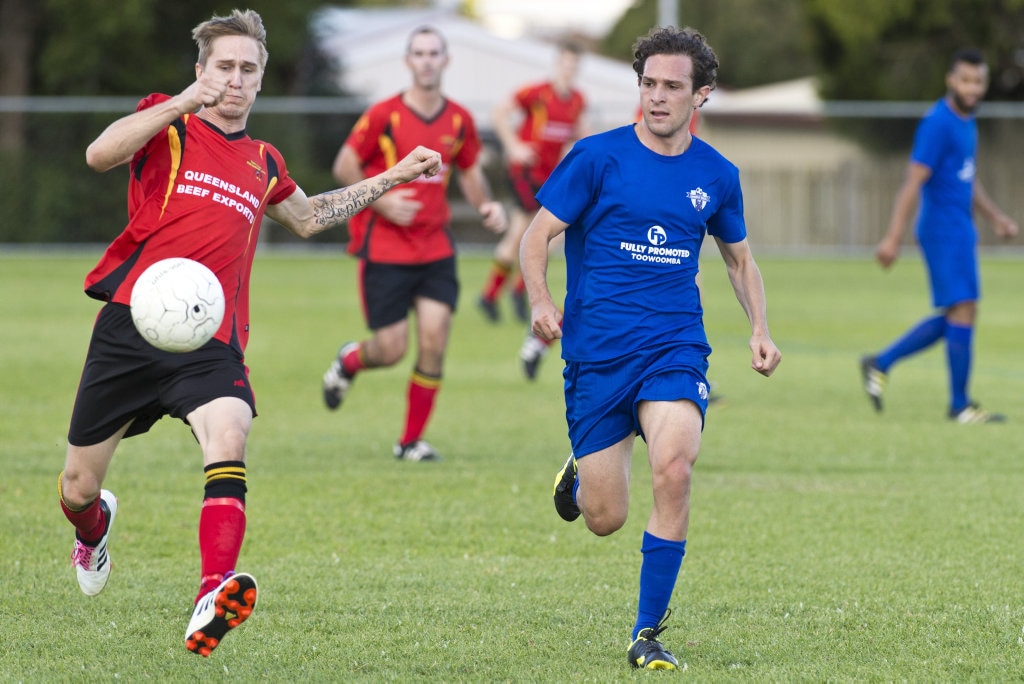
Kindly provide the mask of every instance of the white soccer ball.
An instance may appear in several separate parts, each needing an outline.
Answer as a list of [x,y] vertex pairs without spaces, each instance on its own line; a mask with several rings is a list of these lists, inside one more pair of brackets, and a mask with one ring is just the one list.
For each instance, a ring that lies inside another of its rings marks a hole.
[[170,352],[188,352],[199,348],[212,338],[222,323],[225,306],[223,289],[215,274],[203,264],[187,258],[168,258],[152,264],[140,275],[133,288],[130,301],[132,319],[141,336],[156,348]]

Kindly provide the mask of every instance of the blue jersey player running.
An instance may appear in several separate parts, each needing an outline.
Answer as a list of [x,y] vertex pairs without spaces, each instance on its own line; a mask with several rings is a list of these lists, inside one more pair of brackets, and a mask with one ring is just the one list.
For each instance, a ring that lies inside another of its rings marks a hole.
[[[751,325],[752,369],[770,377],[782,358],[769,334],[763,281],[747,242],[738,169],[687,130],[690,119],[714,88],[719,61],[701,34],[690,28],[662,27],[638,39],[634,51],[642,108],[641,121],[578,141],[537,194],[541,206],[521,245],[521,265],[532,309],[532,332],[543,339],[562,338],[567,423],[572,452],[555,481],[555,509],[567,521],[582,515],[589,530],[602,537],[622,528],[628,512],[630,463],[637,434],[647,442],[655,501],[641,543],[639,602],[627,658],[634,668],[675,669],[678,661],[658,640],[669,614],[669,604],[685,551],[688,524],[691,474],[698,455],[708,398],[707,358],[711,351],[705,334],[697,282],[699,250],[705,234],[713,235],[723,256],[731,283]],[[546,284],[549,241],[564,232],[567,286],[563,317]]]
[[1002,422],[1005,416],[985,411],[970,399],[968,389],[972,355],[972,342],[980,290],[977,251],[977,233],[972,216],[975,208],[990,220],[998,237],[1011,238],[1018,234],[1018,226],[994,204],[976,177],[977,128],[973,114],[988,86],[988,70],[980,50],[964,49],[955,52],[946,78],[947,94],[930,109],[918,126],[905,179],[898,192],[887,232],[876,249],[876,258],[885,269],[893,265],[898,255],[904,229],[921,196],[915,235],[927,266],[933,305],[938,311],[916,324],[880,353],[866,355],[860,360],[864,388],[876,411],[882,411],[882,396],[889,371],[896,362],[927,349],[942,339],[946,345],[950,393],[949,418],[960,423]]

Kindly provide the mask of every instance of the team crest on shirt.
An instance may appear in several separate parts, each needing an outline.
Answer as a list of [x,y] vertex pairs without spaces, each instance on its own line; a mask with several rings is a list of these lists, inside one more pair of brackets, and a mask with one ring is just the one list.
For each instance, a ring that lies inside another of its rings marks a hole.
[[975,176],[976,170],[974,159],[972,156],[965,159],[961,168],[957,173],[958,179],[963,182],[968,183],[972,182]]
[[711,197],[699,187],[698,187],[687,192],[686,196],[691,202],[694,208],[699,212],[707,205]]
[[697,391],[700,398],[705,401],[709,398],[709,393],[708,386],[704,382],[697,382]]
[[256,162],[250,160],[246,163],[254,169],[255,176],[257,180],[262,183],[264,178],[265,173],[263,168]]

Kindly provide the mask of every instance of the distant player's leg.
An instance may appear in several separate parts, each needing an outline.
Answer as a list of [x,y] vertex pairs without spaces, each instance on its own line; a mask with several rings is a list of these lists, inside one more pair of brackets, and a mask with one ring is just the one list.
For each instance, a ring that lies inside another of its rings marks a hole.
[[[521,272],[516,267],[513,283],[510,289],[510,295],[517,320],[522,323],[529,323],[530,317],[530,312],[525,282]],[[512,251],[513,264],[518,264],[518,255],[522,238],[528,228],[531,221],[536,212],[528,213],[517,207],[513,209],[508,232],[515,233],[514,240],[510,240]]]
[[897,362],[907,357],[920,353],[944,338],[947,324],[944,314],[940,313],[929,317],[917,323],[880,353],[876,355],[865,355],[861,360],[861,370],[864,389],[877,411],[882,411],[882,398],[890,369]]
[[493,323],[501,319],[497,304],[501,291],[513,274],[520,241],[528,226],[529,218],[517,205],[511,210],[508,229],[500,239],[494,250],[494,258],[483,288],[478,300],[478,306],[487,318]]
[[433,461],[441,459],[436,451],[422,438],[433,412],[438,394],[442,386],[443,364],[451,327],[452,311],[448,304],[422,296],[416,300],[418,354],[414,369],[410,377],[407,388],[407,406],[405,426],[401,437],[394,447],[395,458],[406,460],[420,460]]
[[1005,415],[987,411],[971,400],[969,393],[969,385],[973,354],[973,344],[974,322],[976,318],[976,302],[970,301],[951,306],[947,314],[946,345],[950,392],[950,407],[948,413],[949,418],[959,423],[997,423],[1005,421]]
[[524,374],[528,380],[532,380],[536,379],[539,368],[541,362],[548,352],[554,340],[546,340],[534,335],[532,330],[528,330],[519,351],[519,357],[522,369]]
[[460,287],[454,258],[448,258],[421,266],[414,292],[413,305],[416,317],[417,343],[417,358],[408,384],[406,421],[403,433],[393,450],[397,459],[417,461],[440,461],[440,456],[422,436],[433,413],[437,396],[441,388],[445,356],[449,342],[452,319],[457,305]]
[[322,385],[324,402],[330,410],[337,409],[344,400],[357,374],[365,370],[388,367],[397,363],[404,357],[408,343],[408,312],[411,307],[416,276],[414,270],[388,264],[377,264],[360,259],[358,280],[361,303],[367,326],[373,333],[372,338],[358,342],[347,342],[343,344],[323,377]]

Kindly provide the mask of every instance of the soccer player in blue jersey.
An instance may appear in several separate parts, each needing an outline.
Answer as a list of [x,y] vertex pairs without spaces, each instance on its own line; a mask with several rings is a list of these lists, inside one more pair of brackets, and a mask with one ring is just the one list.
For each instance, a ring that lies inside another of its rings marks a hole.
[[954,54],[946,78],[947,94],[930,109],[918,126],[905,179],[897,194],[887,233],[876,248],[876,258],[884,269],[896,262],[905,226],[917,207],[918,195],[921,199],[915,234],[929,274],[932,302],[937,311],[908,330],[882,352],[863,356],[860,363],[865,391],[877,412],[882,410],[882,396],[889,371],[896,362],[927,349],[942,339],[946,344],[950,394],[948,417],[960,423],[1002,422],[1006,416],[982,410],[969,396],[968,388],[972,358],[972,341],[980,292],[977,250],[977,232],[972,215],[976,208],[989,219],[997,235],[1008,240],[1018,234],[1018,225],[993,202],[976,176],[977,131],[974,113],[988,86],[988,70],[981,52],[975,49],[961,49]]
[[[582,515],[589,530],[602,537],[622,528],[628,512],[630,465],[636,435],[646,440],[653,483],[653,507],[642,539],[638,610],[627,657],[632,666],[647,669],[676,669],[677,660],[658,640],[670,612],[669,605],[686,547],[691,475],[699,450],[708,397],[708,346],[697,283],[699,250],[705,234],[713,235],[725,261],[730,281],[751,325],[752,366],[760,375],[771,376],[782,358],[769,333],[763,282],[747,241],[738,169],[687,129],[691,118],[715,87],[718,59],[699,31],[662,26],[639,38],[633,49],[642,107],[641,121],[578,141],[537,194],[541,207],[521,243],[521,265],[532,309],[532,332],[545,339],[561,338],[567,421],[572,452],[555,481],[554,499],[557,513],[569,522]],[[548,242],[564,232],[567,285],[563,316],[547,288]]]

